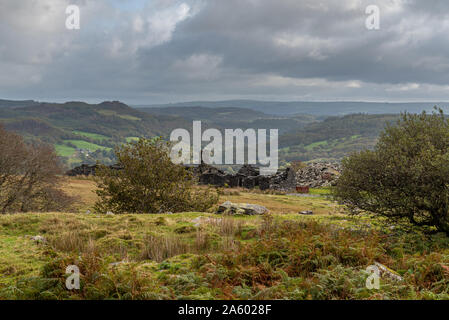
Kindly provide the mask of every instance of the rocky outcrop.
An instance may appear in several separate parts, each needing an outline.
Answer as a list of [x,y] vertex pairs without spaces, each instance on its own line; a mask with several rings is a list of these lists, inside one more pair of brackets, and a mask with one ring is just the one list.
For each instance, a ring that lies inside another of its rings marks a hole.
[[218,214],[241,215],[262,215],[266,213],[268,213],[268,209],[265,207],[260,205],[243,203],[233,203],[229,201],[227,201],[222,204],[219,207],[216,213]]

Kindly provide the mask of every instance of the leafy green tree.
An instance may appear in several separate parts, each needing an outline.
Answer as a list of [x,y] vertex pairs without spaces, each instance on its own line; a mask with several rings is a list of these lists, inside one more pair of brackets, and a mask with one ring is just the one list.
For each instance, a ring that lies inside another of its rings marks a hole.
[[115,213],[152,213],[194,211],[205,211],[218,201],[218,193],[212,189],[195,187],[195,179],[191,172],[181,165],[173,164],[169,156],[169,143],[159,139],[141,139],[116,148],[116,157],[123,169],[115,170],[102,165],[96,172],[98,187],[97,193],[100,199],[96,204],[96,210],[100,212],[111,211]]
[[335,197],[348,205],[355,212],[368,212],[389,218],[397,222],[405,221],[417,226],[421,226],[430,231],[442,231],[449,235],[449,121],[444,115],[441,109],[429,114],[403,114],[401,119],[394,125],[387,125],[374,150],[356,153],[343,160],[343,171],[334,191]]

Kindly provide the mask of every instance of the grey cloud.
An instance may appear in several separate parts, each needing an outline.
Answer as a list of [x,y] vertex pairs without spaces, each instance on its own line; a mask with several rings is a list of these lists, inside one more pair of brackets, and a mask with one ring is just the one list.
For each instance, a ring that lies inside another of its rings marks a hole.
[[[208,0],[162,1],[148,2],[139,10],[114,5],[109,1],[78,0],[82,13],[82,29],[78,32],[69,32],[63,28],[65,16],[61,10],[69,1],[50,0],[34,1],[2,0],[0,4],[0,69],[5,71],[0,77],[0,96],[8,98],[101,99],[118,99],[133,103],[146,103],[185,100],[236,98],[261,98],[287,100],[369,99],[374,100],[438,100],[445,99],[449,83],[449,43],[447,36],[449,29],[449,5],[448,1],[390,0],[331,0],[327,1],[307,0]],[[365,28],[365,7],[370,4],[377,4],[381,9],[381,30],[371,32]]]

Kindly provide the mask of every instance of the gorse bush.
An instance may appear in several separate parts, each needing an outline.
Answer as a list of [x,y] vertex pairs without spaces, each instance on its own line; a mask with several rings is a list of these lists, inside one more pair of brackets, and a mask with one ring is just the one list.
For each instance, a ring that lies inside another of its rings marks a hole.
[[169,156],[169,143],[158,139],[143,139],[120,146],[116,150],[116,157],[124,170],[116,170],[103,166],[96,171],[96,179],[98,183],[97,195],[101,198],[96,204],[96,210],[101,212],[112,211],[116,213],[152,213],[194,211],[205,211],[218,201],[218,193],[210,188],[195,188],[195,180],[192,174],[181,165],[173,164]]
[[354,154],[342,161],[343,171],[333,192],[337,199],[344,203],[355,213],[363,211],[386,217],[396,222],[405,222],[409,224],[422,227],[428,231],[442,231],[449,235],[449,121],[441,111],[430,114],[404,114],[397,124],[388,126],[380,136],[378,143],[373,151],[365,151]]

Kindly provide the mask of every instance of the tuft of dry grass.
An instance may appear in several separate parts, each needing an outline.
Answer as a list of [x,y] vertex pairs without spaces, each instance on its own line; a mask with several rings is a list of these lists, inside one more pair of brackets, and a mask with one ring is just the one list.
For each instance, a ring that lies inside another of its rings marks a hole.
[[144,237],[144,243],[142,252],[141,257],[143,260],[148,259],[156,261],[161,262],[171,257],[189,252],[189,248],[188,244],[183,241],[181,237],[173,235],[167,235],[157,236],[149,234]]
[[208,233],[200,229],[201,230],[197,230],[195,240],[193,246],[193,247],[196,253],[197,251],[198,253],[208,251],[206,250],[210,249],[211,244]]
[[86,237],[86,235],[78,231],[66,231],[57,236],[49,237],[48,241],[50,246],[57,251],[68,252],[82,252],[85,250],[90,239]]
[[241,220],[236,220],[235,218],[227,216],[222,217],[224,218],[211,220],[211,224],[218,228],[218,233],[223,236],[233,236],[241,233],[242,229],[245,224],[245,222]]

